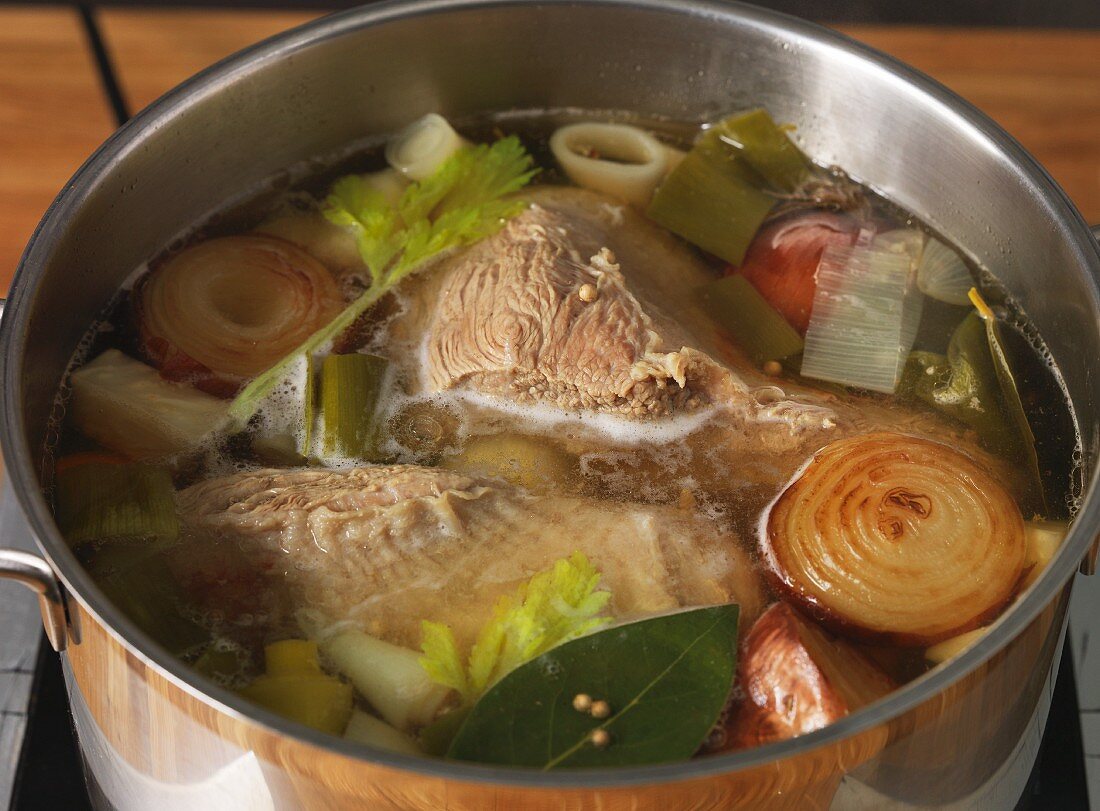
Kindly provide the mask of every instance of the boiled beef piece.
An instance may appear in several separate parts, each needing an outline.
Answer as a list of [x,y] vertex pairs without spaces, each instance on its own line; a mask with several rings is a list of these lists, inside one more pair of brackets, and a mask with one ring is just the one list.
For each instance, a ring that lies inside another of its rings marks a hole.
[[461,643],[469,643],[490,614],[496,600],[559,559],[582,551],[602,573],[601,586],[613,592],[609,610],[616,618],[627,619],[688,606],[738,602],[750,622],[762,608],[762,593],[751,562],[732,533],[695,513],[671,507],[600,501],[584,498],[535,496],[498,481],[475,479],[441,469],[399,465],[363,467],[350,470],[261,470],[208,480],[185,489],[177,496],[186,534],[194,540],[232,545],[257,571],[267,572],[272,588],[287,592],[290,605],[305,607],[315,628],[344,622],[401,645],[418,646],[421,619],[450,623]]
[[[432,272],[433,309],[408,331],[427,331],[425,387],[437,392],[465,385],[481,392],[519,402],[547,402],[566,409],[598,411],[636,417],[661,416],[714,404],[742,410],[748,418],[770,419],[776,412],[776,402],[756,403],[750,385],[726,363],[714,359],[728,341],[718,340],[712,320],[699,309],[696,292],[715,276],[691,249],[632,211],[600,195],[579,189],[545,186],[527,194],[530,206],[493,236],[451,258]],[[782,420],[792,425],[829,428],[829,410],[785,401]]]

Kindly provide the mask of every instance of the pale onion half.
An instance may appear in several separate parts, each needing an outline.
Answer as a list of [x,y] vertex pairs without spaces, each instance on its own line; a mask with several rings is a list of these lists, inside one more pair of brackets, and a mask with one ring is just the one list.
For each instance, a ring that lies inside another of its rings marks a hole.
[[219,375],[246,379],[263,371],[296,348],[340,311],[343,302],[334,278],[320,262],[294,244],[278,238],[262,235],[244,235],[213,239],[188,248],[153,270],[140,284],[138,308],[143,347],[153,359],[183,355]]
[[550,148],[555,158],[568,177],[579,186],[613,196],[638,206],[647,206],[656,188],[667,173],[673,153],[650,134],[636,127],[622,124],[587,122],[560,127],[551,135]]
[[906,435],[883,432],[839,440],[820,450],[764,514],[761,530],[761,555],[777,589],[836,631],[869,640],[907,646],[926,646],[979,626],[997,614],[1013,596],[1024,568],[1026,549],[1023,520],[1015,501],[981,465],[962,453],[940,443]]
[[435,113],[430,113],[418,119],[394,136],[386,146],[385,156],[391,167],[414,182],[431,176],[445,161],[466,144],[465,140],[458,134],[444,117]]

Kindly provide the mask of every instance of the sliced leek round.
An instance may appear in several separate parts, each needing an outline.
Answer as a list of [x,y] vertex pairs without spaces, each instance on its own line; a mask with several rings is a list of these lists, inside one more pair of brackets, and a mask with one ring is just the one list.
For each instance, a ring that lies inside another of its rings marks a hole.
[[[385,155],[390,166],[411,180],[418,181],[430,177],[445,161],[467,143],[452,127],[445,117],[435,113],[430,113],[418,119],[399,133],[387,144]],[[382,179],[378,176],[372,176],[372,180],[376,178]]]
[[823,448],[781,494],[763,518],[761,554],[777,588],[835,630],[855,636],[900,645],[926,646],[976,627],[996,614],[1014,595],[1025,564],[1024,524],[1016,503],[993,476],[971,458],[947,446],[911,436],[883,432],[839,440]]
[[669,169],[670,152],[651,135],[636,127],[620,124],[588,122],[564,126],[555,131],[550,140],[550,148],[556,160],[572,181],[582,187],[608,194],[639,206],[646,206],[650,201],[656,188]]
[[214,239],[189,247],[152,271],[143,281],[138,292],[138,308],[143,350],[166,374],[166,367],[187,369],[197,364],[219,375],[241,379],[260,373],[288,354],[337,314],[343,303],[335,281],[327,269],[312,256],[288,241],[264,235],[246,235]]

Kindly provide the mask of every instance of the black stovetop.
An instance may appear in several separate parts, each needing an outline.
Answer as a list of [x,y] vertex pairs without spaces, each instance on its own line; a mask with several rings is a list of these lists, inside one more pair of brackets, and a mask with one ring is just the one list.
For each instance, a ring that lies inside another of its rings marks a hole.
[[[15,811],[83,811],[91,809],[76,748],[59,661],[46,643],[40,649],[36,680],[31,700],[27,734],[24,741],[11,809]],[[1089,807],[1073,664],[1068,643],[1064,646],[1058,679],[1039,756],[1024,795],[1015,811],[1087,811]]]

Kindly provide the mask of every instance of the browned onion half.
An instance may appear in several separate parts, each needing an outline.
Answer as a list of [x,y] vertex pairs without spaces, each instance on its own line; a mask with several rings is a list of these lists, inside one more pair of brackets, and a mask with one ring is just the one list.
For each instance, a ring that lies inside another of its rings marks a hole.
[[983,466],[959,451],[939,443],[907,435],[882,432],[835,441],[818,452],[765,513],[761,530],[761,555],[777,589],[833,629],[859,638],[903,646],[925,646],[978,626],[998,613],[1012,597],[1023,572],[1026,550],[1023,519],[1014,500]]
[[285,240],[263,235],[240,235],[209,240],[185,249],[146,275],[136,292],[136,309],[144,352],[161,370],[162,374],[173,379],[202,378],[207,370],[224,381],[237,382],[262,372],[296,348],[340,311],[343,303],[337,284],[328,270],[307,252]]
[[891,692],[896,685],[879,667],[848,643],[825,632],[785,603],[777,603],[769,608],[755,623],[743,642],[739,677],[744,697],[734,709],[727,723],[725,749],[735,749],[756,746],[805,734],[821,728]]

